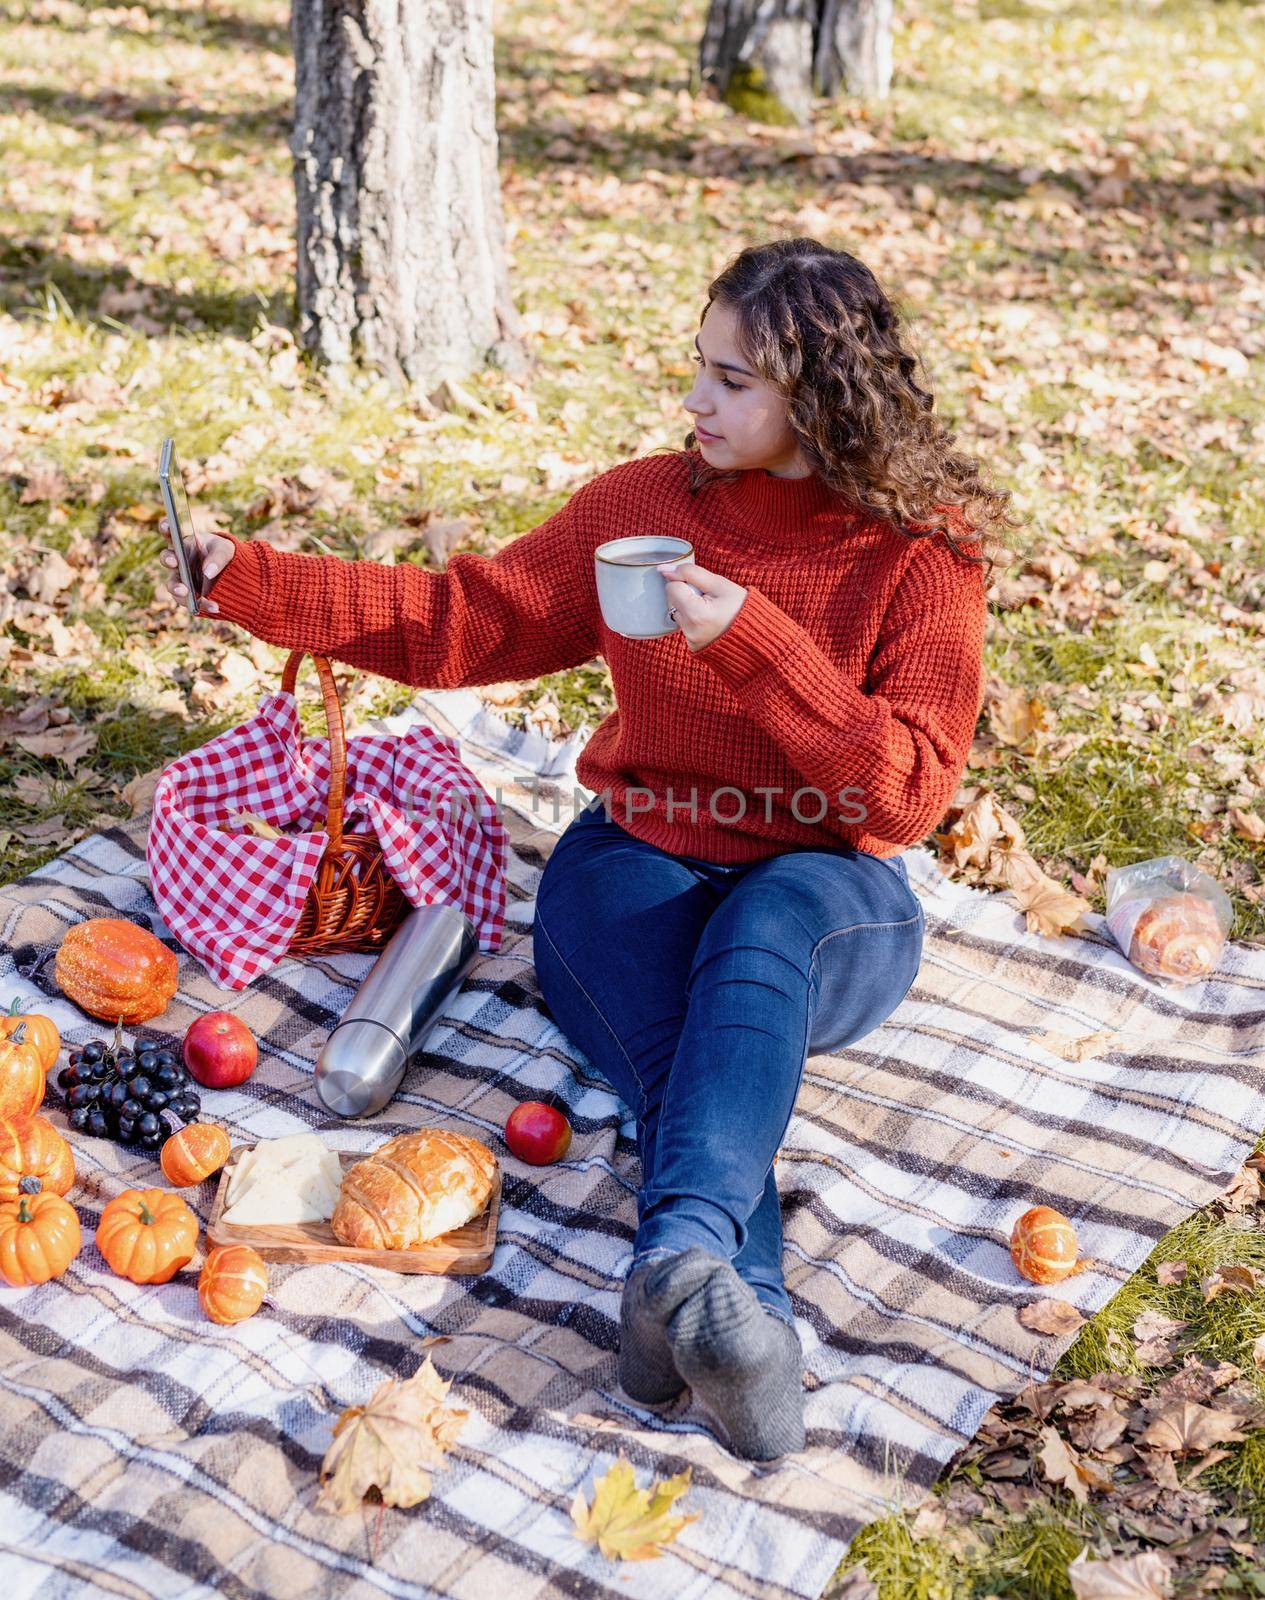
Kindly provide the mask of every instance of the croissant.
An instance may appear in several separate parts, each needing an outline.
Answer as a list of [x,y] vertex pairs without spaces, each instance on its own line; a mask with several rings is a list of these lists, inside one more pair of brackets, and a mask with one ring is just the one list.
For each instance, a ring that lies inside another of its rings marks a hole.
[[1205,898],[1194,894],[1174,893],[1156,899],[1139,914],[1134,930],[1128,958],[1143,970],[1160,977],[1188,981],[1207,974],[1215,968],[1225,939],[1213,908]]
[[428,1128],[396,1136],[347,1170],[342,1179],[340,1195],[331,1219],[331,1228],[339,1242],[361,1248],[408,1249],[464,1224],[483,1210],[492,1194],[497,1164],[493,1152],[478,1139],[448,1129]]

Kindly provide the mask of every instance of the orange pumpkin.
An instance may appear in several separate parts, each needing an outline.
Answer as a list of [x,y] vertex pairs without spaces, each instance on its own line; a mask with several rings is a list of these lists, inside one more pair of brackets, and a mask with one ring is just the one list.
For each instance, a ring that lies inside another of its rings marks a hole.
[[0,1205],[0,1275],[12,1286],[19,1287],[40,1284],[62,1275],[81,1248],[82,1239],[79,1221],[74,1208],[57,1194],[39,1189],[37,1178],[27,1178],[16,1200]]
[[1043,1205],[1029,1209],[1014,1223],[1010,1243],[1012,1259],[1019,1272],[1031,1282],[1049,1284],[1061,1281],[1082,1270],[1088,1263],[1080,1260],[1077,1237],[1072,1223],[1055,1209]]
[[89,1015],[128,1024],[146,1021],[164,1012],[178,986],[178,963],[175,954],[149,931],[126,919],[104,917],[88,919],[71,927],[63,937],[55,959],[55,978],[65,994]]
[[216,1124],[191,1123],[172,1134],[165,1142],[161,1150],[160,1163],[164,1176],[176,1187],[196,1185],[219,1170],[228,1159],[231,1148],[229,1136],[223,1128]]
[[27,1012],[22,1009],[23,1003],[20,999],[13,999],[9,1011],[0,1013],[0,1039],[11,1036],[20,1024],[26,1023],[25,1038],[36,1050],[46,1075],[55,1066],[61,1047],[61,1039],[58,1029],[51,1019],[39,1013]]
[[114,1272],[136,1283],[159,1283],[168,1281],[193,1258],[198,1236],[197,1218],[182,1198],[163,1189],[127,1189],[105,1205],[95,1235],[96,1246]]
[[268,1272],[265,1262],[254,1249],[245,1245],[213,1247],[202,1267],[198,1282],[199,1301],[204,1314],[212,1321],[221,1324],[232,1324],[249,1318],[259,1309],[268,1287]]
[[37,1048],[27,1037],[27,1023],[24,1018],[9,1036],[0,1039],[0,1117],[21,1118],[32,1116],[43,1102],[46,1086],[46,1074]]
[[73,1157],[68,1143],[46,1119],[36,1116],[22,1119],[0,1119],[0,1203],[17,1201],[21,1181],[26,1178],[37,1178],[45,1191],[66,1195],[74,1180]]

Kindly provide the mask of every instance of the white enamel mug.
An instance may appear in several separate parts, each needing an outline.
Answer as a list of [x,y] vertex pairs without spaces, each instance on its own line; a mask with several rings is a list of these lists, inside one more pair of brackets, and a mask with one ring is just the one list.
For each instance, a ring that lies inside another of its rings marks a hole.
[[686,538],[664,535],[618,537],[599,546],[595,552],[596,583],[601,613],[608,627],[626,637],[642,639],[661,637],[678,630],[679,624],[668,613],[667,579],[656,570],[659,563],[694,560],[694,546]]

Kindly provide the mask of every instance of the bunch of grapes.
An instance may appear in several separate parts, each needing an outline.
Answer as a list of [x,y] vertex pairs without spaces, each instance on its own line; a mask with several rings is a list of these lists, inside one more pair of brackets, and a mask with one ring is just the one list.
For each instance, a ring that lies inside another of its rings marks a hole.
[[70,1127],[97,1137],[107,1137],[145,1149],[158,1149],[173,1132],[172,1115],[187,1123],[197,1119],[201,1108],[200,1098],[174,1052],[152,1039],[137,1039],[134,1051],[121,1044],[121,1029],[117,1029],[112,1044],[98,1039],[70,1052],[67,1066],[58,1073],[57,1081],[64,1094]]

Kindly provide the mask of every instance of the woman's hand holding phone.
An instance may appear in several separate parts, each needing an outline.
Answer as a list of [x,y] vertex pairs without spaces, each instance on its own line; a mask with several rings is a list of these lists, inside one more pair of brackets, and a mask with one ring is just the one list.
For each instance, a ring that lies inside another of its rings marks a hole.
[[[213,534],[195,534],[202,558],[204,581],[203,593],[198,597],[202,611],[214,614],[220,609],[213,600],[205,598],[213,580],[224,569],[232,558],[235,548],[232,540]],[[167,584],[168,590],[178,601],[185,602],[187,594],[186,587],[177,574]],[[163,564],[173,570],[177,569],[176,556],[169,546],[160,554]],[[165,536],[169,534],[168,518],[163,517],[158,525]]]

